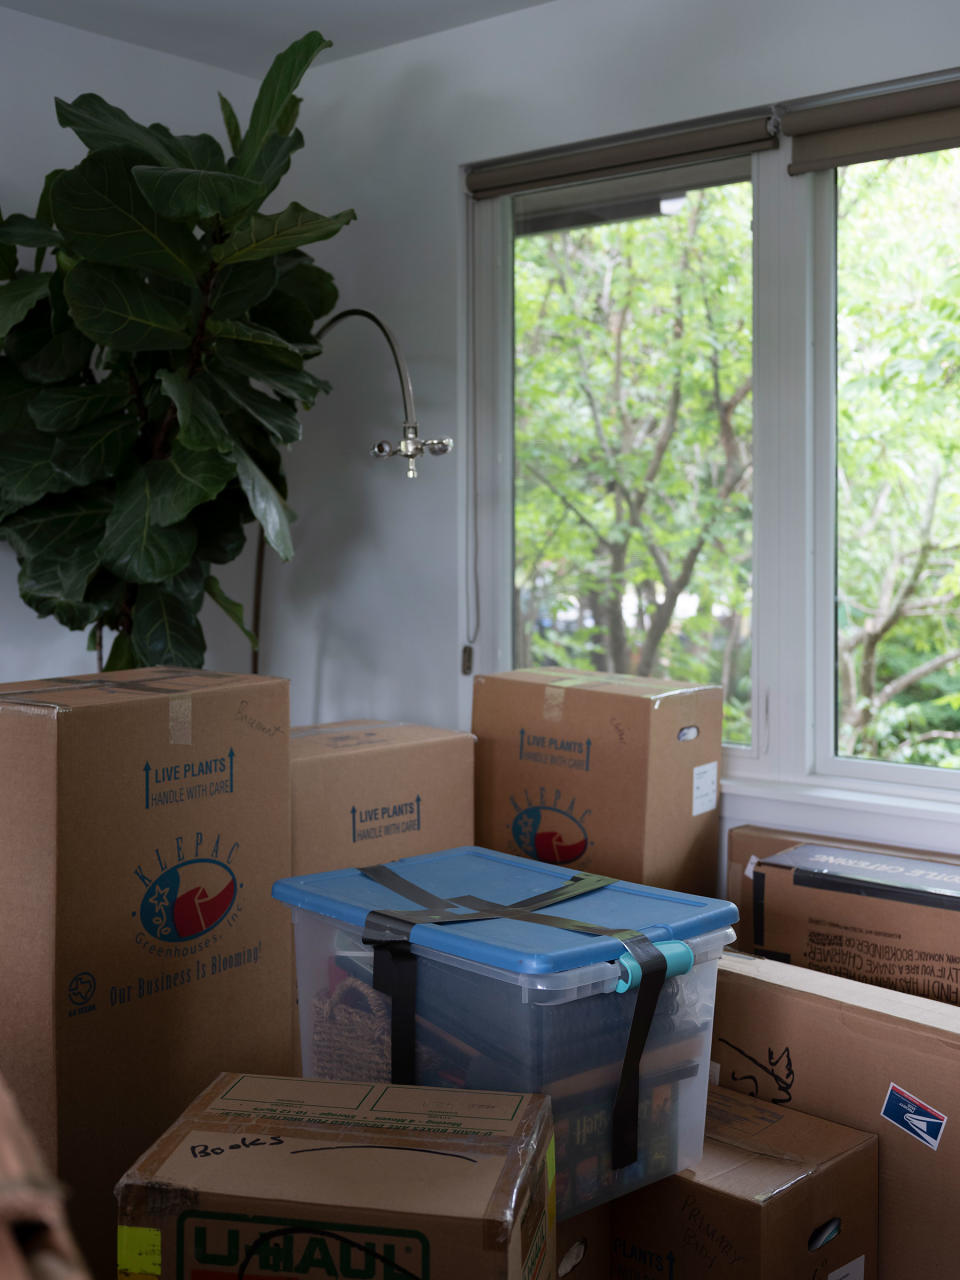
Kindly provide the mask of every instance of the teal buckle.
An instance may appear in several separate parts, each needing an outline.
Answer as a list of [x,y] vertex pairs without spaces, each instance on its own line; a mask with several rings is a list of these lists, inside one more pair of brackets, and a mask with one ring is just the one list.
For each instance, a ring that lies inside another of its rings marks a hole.
[[[680,941],[668,941],[654,944],[666,960],[666,978],[671,978],[689,972],[694,963],[694,953],[688,945]],[[638,986],[643,978],[642,966],[629,951],[625,950],[619,958],[622,975],[615,988],[617,993],[624,993]]]

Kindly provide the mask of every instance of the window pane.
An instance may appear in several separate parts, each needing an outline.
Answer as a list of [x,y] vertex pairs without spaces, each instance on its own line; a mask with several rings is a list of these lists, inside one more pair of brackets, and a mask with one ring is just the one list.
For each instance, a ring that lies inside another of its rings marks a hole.
[[901,763],[960,768],[960,575],[956,559],[960,541],[960,410],[960,222],[960,153],[948,151],[852,166],[837,172],[837,208],[837,754]]
[[725,695],[725,741],[749,744],[751,719],[752,403],[752,186],[737,182],[644,202],[644,215],[603,225],[517,236],[515,248],[515,664],[521,666],[554,664],[723,684]]

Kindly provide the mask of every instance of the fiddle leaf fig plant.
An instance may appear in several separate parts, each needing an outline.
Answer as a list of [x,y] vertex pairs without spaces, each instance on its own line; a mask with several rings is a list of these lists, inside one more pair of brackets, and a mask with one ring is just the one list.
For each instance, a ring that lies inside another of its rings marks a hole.
[[[272,213],[262,209],[305,141],[296,124],[300,101],[294,93],[311,62],[331,43],[312,31],[277,56],[259,89],[245,133],[230,102],[219,96],[229,155],[212,134],[176,135],[161,124],[142,125],[92,92],[56,105],[58,122],[76,133],[89,152],[75,168],[48,174],[34,216],[0,216],[0,531],[18,557],[20,597],[35,611],[73,629],[90,629],[88,643],[105,669],[160,664],[201,666],[206,648],[198,612],[209,597],[243,628],[242,608],[225,594],[213,569],[240,554],[248,522],[258,521],[268,544],[285,560],[293,554],[284,466],[285,452],[302,436],[298,413],[329,388],[306,367],[319,350],[313,331],[338,300],[333,279],[303,248],[334,236],[356,216],[351,209],[325,216],[294,202]],[[103,630],[117,633],[104,665]]]

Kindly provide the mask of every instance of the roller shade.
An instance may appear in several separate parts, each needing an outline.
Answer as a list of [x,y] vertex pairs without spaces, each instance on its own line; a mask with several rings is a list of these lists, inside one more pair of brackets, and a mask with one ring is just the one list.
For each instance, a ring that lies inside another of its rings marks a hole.
[[796,175],[857,163],[960,146],[960,70],[939,74],[935,81],[913,85],[909,88],[869,87],[828,102],[822,101],[784,106],[781,116],[782,132],[793,137],[793,152],[789,172]]
[[622,175],[747,155],[756,151],[774,149],[778,144],[775,117],[768,109],[721,121],[647,132],[568,149],[531,153],[515,158],[475,165],[466,172],[466,186],[469,193],[481,199],[510,195],[551,186],[567,185]]

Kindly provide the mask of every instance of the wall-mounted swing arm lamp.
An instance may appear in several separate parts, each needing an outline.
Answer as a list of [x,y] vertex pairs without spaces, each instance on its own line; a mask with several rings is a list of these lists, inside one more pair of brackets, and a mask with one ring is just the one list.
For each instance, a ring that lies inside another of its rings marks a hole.
[[[370,448],[370,455],[377,458],[396,456],[404,458],[407,464],[406,475],[408,479],[417,479],[416,461],[425,451],[436,457],[452,451],[454,441],[450,437],[422,440],[419,436],[410,376],[393,333],[375,314],[365,309],[351,308],[338,313],[323,325],[313,337],[317,341],[341,321],[350,317],[363,317],[374,323],[384,336],[390,348],[400,381],[404,412],[401,438],[397,445],[383,439]],[[260,632],[265,545],[262,527],[259,531],[256,557],[252,625],[254,634],[259,636]],[[256,674],[259,669],[259,652],[253,648],[251,656],[251,670]]]
[[409,373],[392,332],[377,316],[368,310],[353,308],[340,312],[320,328],[314,337],[318,340],[332,328],[343,320],[353,316],[364,317],[374,323],[384,336],[390,348],[400,381],[404,412],[401,440],[396,444],[383,440],[373,445],[370,450],[372,456],[382,458],[398,456],[407,460],[406,476],[410,479],[417,478],[416,460],[426,452],[436,456],[448,453],[452,450],[454,442],[450,437],[422,440],[419,436]]

